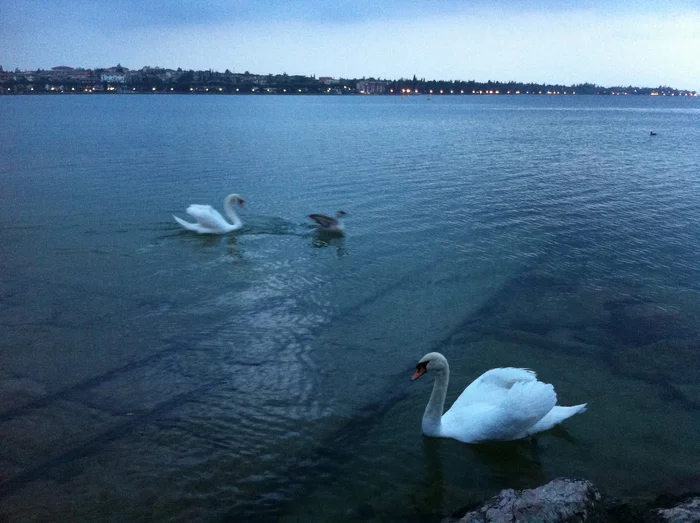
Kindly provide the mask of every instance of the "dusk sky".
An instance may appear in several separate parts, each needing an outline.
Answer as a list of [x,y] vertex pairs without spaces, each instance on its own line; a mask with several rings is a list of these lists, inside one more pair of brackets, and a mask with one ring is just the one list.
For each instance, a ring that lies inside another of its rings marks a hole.
[[92,68],[119,64],[135,70],[146,65],[171,68],[229,70],[234,72],[281,73],[341,77],[416,77],[430,79],[524,81],[571,84],[589,81],[602,85],[672,86],[677,88],[700,90],[700,1],[609,1],[569,0],[536,2],[508,0],[481,3],[450,0],[397,1],[245,0],[172,0],[168,2],[137,0],[4,0],[0,7],[0,63],[6,70],[48,68],[59,65]]

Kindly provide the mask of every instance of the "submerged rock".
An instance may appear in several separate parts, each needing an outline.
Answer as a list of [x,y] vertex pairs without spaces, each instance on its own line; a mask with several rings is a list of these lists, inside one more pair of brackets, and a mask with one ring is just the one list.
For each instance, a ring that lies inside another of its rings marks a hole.
[[698,330],[695,328],[693,320],[673,308],[657,303],[646,302],[642,303],[626,304],[615,307],[610,307],[610,321],[608,325],[609,331],[624,344],[635,346],[649,345],[664,340],[697,340],[699,336]]
[[443,523],[563,523],[600,523],[608,521],[601,495],[593,484],[587,480],[559,478],[541,487],[519,491],[511,489],[505,490],[477,509],[469,512],[460,518],[447,518]]

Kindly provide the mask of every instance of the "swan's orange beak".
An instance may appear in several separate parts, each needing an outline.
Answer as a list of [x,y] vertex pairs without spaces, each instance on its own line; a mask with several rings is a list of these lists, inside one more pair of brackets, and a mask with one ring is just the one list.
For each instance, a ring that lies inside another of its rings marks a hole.
[[425,374],[427,370],[424,365],[420,367],[419,366],[410,381],[414,381],[424,374]]

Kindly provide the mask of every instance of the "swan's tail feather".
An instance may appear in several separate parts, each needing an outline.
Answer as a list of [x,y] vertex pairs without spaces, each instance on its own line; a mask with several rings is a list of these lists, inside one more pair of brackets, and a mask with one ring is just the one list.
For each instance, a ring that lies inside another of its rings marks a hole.
[[173,217],[176,221],[178,223],[183,227],[188,230],[197,231],[197,225],[192,223],[187,222],[181,219],[174,215],[173,216]]
[[585,412],[587,409],[587,403],[573,406],[556,406],[542,419],[528,430],[528,434],[532,434],[550,429],[567,419],[577,414]]

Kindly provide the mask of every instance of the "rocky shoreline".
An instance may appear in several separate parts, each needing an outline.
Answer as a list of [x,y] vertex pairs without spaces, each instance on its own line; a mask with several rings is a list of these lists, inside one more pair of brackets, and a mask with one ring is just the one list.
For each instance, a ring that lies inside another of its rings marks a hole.
[[519,490],[507,489],[480,505],[465,507],[451,517],[443,519],[441,523],[634,523],[681,523],[700,522],[700,493],[688,494],[681,496],[662,495],[652,502],[642,503],[635,503],[606,499],[592,482],[582,479],[558,478],[542,486],[534,489]]

